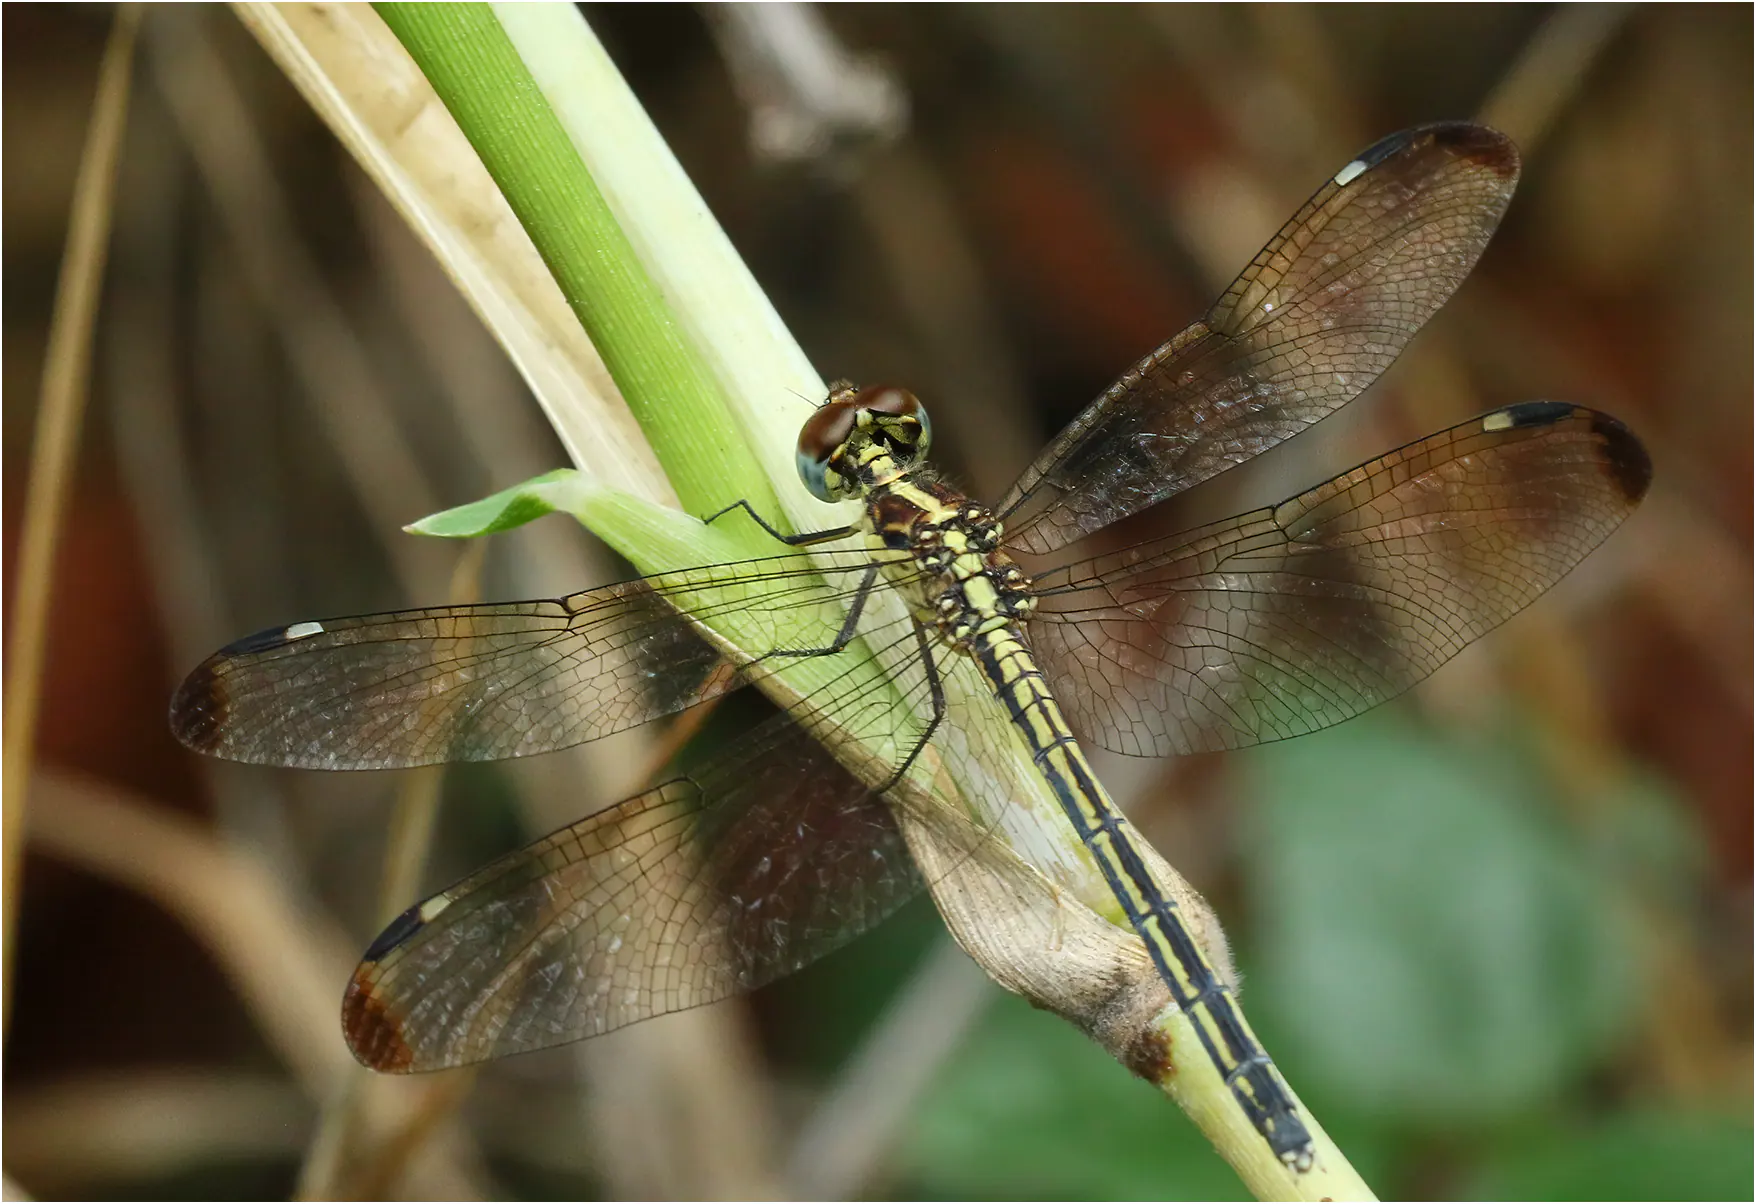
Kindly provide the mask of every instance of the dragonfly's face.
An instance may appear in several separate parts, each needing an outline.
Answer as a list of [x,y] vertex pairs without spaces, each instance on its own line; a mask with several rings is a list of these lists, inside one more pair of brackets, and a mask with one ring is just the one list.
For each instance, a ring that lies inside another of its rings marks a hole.
[[931,428],[925,408],[911,392],[892,386],[872,386],[860,390],[845,384],[832,390],[829,400],[803,425],[797,447],[797,463],[801,479],[814,496],[824,501],[837,501],[860,496],[864,489],[889,482],[923,461],[930,446]]

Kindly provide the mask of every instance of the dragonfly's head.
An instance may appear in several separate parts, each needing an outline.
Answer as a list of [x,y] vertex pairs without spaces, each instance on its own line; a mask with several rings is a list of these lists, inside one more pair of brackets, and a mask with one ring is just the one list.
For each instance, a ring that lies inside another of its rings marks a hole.
[[930,444],[931,428],[926,409],[912,393],[894,386],[871,386],[861,389],[843,383],[833,388],[828,401],[803,425],[797,445],[797,465],[802,480],[814,496],[824,501],[837,501],[860,496],[864,490],[893,480],[923,461]]

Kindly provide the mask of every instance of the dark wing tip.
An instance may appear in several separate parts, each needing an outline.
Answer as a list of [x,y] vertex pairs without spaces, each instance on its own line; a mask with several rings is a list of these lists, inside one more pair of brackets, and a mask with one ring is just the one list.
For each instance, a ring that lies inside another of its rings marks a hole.
[[342,1006],[342,1024],[345,1037],[356,1059],[369,1068],[388,1073],[403,1073],[414,1069],[414,1054],[404,1035],[402,1020],[378,990],[381,962],[425,927],[433,899],[399,913],[369,945],[348,986]]
[[1588,422],[1592,433],[1603,442],[1605,467],[1626,501],[1632,506],[1643,499],[1650,485],[1652,472],[1650,456],[1641,441],[1619,420],[1609,415],[1563,402],[1533,401],[1506,406],[1483,417],[1484,430],[1499,430],[1545,426],[1576,418]]
[[1509,137],[1491,128],[1466,122],[1445,122],[1425,127],[1437,144],[1450,148],[1458,157],[1467,159],[1507,179],[1516,178],[1520,168],[1520,157],[1516,146]]
[[1457,158],[1469,160],[1489,169],[1507,180],[1516,178],[1520,165],[1519,155],[1515,145],[1508,137],[1490,128],[1467,122],[1440,122],[1413,127],[1388,135],[1355,156],[1355,161],[1363,165],[1362,171],[1377,167],[1397,155],[1430,144],[1446,147]]
[[1652,465],[1649,453],[1637,436],[1615,417],[1593,411],[1592,416],[1592,431],[1604,441],[1608,468],[1630,504],[1637,503],[1644,498],[1652,480]]
[[191,750],[213,754],[220,743],[220,736],[226,725],[230,707],[224,676],[216,671],[226,654],[218,653],[206,660],[187,676],[174,693],[169,712],[170,728],[178,740]]
[[356,1060],[370,1069],[386,1073],[408,1073],[414,1069],[414,1052],[405,1039],[401,1020],[377,993],[376,966],[368,960],[361,963],[350,980],[343,1000],[341,1020],[344,1037]]
[[[245,662],[326,632],[323,623],[303,622],[263,630],[234,641],[208,657],[181,683],[173,696],[169,716],[171,731],[186,746],[201,753],[239,760],[256,760],[256,756],[239,747],[229,747],[234,710],[231,668],[234,662]],[[277,760],[262,763],[299,764]]]

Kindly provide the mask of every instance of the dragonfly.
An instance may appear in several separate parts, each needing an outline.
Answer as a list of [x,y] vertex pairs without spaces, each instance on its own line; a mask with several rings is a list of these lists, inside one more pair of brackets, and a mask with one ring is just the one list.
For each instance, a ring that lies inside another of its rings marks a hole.
[[[797,448],[801,480],[820,501],[858,500],[858,522],[786,535],[743,501],[707,521],[757,521],[782,544],[775,556],[653,575],[550,600],[452,606],[292,623],[232,643],[195,668],[172,700],[171,727],[191,749],[236,761],[324,769],[379,769],[543,754],[680,712],[814,658],[837,669],[751,732],[653,787],[518,850],[407,909],[370,944],[344,993],[343,1033],[359,1061],[383,1072],[429,1071],[552,1046],[750,989],[804,966],[882,920],[925,885],[899,828],[898,810],[949,833],[967,818],[922,803],[914,782],[928,760],[962,766],[1005,807],[1003,779],[980,772],[1007,742],[1021,740],[1226,1085],[1276,1157],[1299,1172],[1313,1165],[1312,1132],[1177,901],[1153,877],[1145,845],[1104,790],[1080,743],[1144,757],[1233,749],[1319,730],[1397,696],[1536,598],[1614,531],[1643,498],[1652,470],[1640,441],[1614,418],[1568,402],[1510,404],[1399,448],[1290,498],[1216,523],[1102,551],[1103,532],[1301,433],[1372,384],[1471,271],[1509,203],[1520,165],[1513,143],[1483,126],[1451,122],[1407,130],[1374,143],[1326,181],[1198,321],[1137,363],[1057,436],[996,506],[975,503],[926,464],[931,428],[923,403],[902,387],[839,385],[803,425]],[[767,634],[764,646],[732,650],[700,626],[733,612]],[[856,761],[830,750],[832,727],[885,752]],[[894,688],[885,694],[863,670],[882,654]],[[875,618],[884,591],[902,600],[901,617]],[[798,616],[812,615],[823,638],[800,638]]]

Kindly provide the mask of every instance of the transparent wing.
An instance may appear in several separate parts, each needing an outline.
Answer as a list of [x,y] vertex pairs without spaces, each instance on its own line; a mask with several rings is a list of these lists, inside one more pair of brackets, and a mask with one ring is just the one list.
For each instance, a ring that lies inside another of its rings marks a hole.
[[197,751],[237,761],[321,769],[395,768],[448,762],[491,760],[547,752],[627,729],[714,697],[747,681],[749,666],[729,667],[679,611],[679,604],[706,618],[733,610],[765,631],[769,643],[753,654],[800,646],[800,629],[832,639],[870,556],[854,552],[823,555],[810,565],[793,555],[656,575],[547,601],[443,607],[301,623],[249,636],[213,654],[184,681],[173,698],[170,721],[177,738]]
[[[870,744],[908,750],[923,737],[929,680],[918,664],[901,675],[911,683],[900,696],[857,673],[839,679],[693,770],[505,857],[401,915],[370,947],[350,983],[343,1005],[343,1029],[358,1059],[379,1071],[419,1071],[459,1065],[590,1037],[649,1017],[725,998],[795,971],[884,919],[923,885],[890,808],[907,805],[954,844],[954,863],[983,843],[972,821],[930,801],[937,775],[950,763],[991,794],[1000,788],[982,761],[994,739],[1011,739],[1002,714],[949,718],[908,774],[910,804],[880,798],[871,787],[890,782],[892,767],[868,759],[859,778],[831,755],[824,741],[851,731]],[[890,626],[892,652],[915,645]],[[965,658],[955,658],[959,674],[975,671]]]
[[376,1070],[417,1071],[460,1065],[593,1036],[645,1018],[725,998],[794,971],[877,923],[919,890],[919,881],[887,807],[801,728],[782,715],[769,723],[744,753],[653,789],[500,860],[404,914],[370,948],[350,983],[343,1005],[343,1028],[356,1057]]
[[1651,465],[1639,441],[1612,417],[1561,403],[1533,402],[1498,410],[1388,454],[1283,503],[1195,531],[1056,570],[1039,578],[1040,612],[1029,633],[1052,688],[1080,734],[1116,752],[1162,755],[1231,748],[1308,733],[1352,717],[1402,692],[1552,586],[1625,519],[1646,492]]
[[1205,317],[1133,367],[1055,439],[997,508],[1008,529],[1008,546],[1030,553],[1046,553],[1197,484],[1298,433],[1352,399],[1392,363],[1409,339],[1452,294],[1479,257],[1511,198],[1518,171],[1517,151],[1506,137],[1479,126],[1454,123],[1420,127],[1390,136],[1362,153],[1320,189],[1243,272]]

